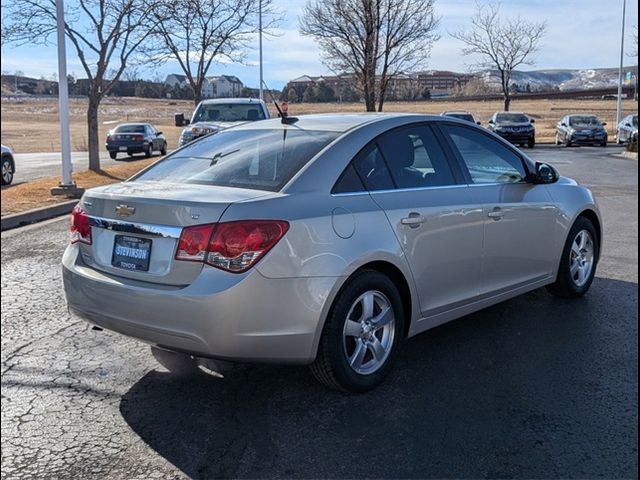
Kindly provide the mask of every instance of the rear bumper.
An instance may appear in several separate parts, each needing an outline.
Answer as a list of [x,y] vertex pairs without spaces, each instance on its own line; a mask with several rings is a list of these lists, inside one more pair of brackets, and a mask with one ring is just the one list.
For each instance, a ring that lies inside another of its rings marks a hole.
[[142,153],[148,148],[149,142],[142,142],[144,143],[116,144],[105,144],[107,151],[112,152],[123,152]]
[[207,266],[191,285],[183,287],[169,287],[143,283],[108,275],[85,266],[79,256],[78,249],[72,244],[63,256],[63,276],[65,293],[70,311],[93,324],[165,348],[189,353],[198,356],[242,361],[309,364],[315,357],[324,303],[337,279],[333,278],[296,278],[274,279],[266,278],[255,269],[237,276]]

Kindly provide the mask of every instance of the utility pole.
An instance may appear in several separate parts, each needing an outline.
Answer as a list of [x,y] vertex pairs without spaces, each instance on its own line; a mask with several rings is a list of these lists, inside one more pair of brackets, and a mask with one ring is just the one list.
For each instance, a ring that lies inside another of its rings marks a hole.
[[62,170],[62,180],[58,186],[51,189],[52,195],[63,195],[71,197],[78,197],[83,192],[78,190],[72,178],[71,148],[70,143],[69,108],[65,39],[65,34],[64,9],[63,0],[56,0],[57,42],[58,64],[58,85],[59,107],[60,135]]
[[617,99],[616,116],[616,125],[618,125],[621,119],[622,107],[622,96],[623,74],[624,45],[625,27],[626,5],[626,0],[623,0],[622,24],[621,33],[620,60],[619,68],[618,91]]
[[262,29],[262,0],[259,0],[259,74],[260,78],[259,81],[259,96],[260,100],[263,100],[263,62]]

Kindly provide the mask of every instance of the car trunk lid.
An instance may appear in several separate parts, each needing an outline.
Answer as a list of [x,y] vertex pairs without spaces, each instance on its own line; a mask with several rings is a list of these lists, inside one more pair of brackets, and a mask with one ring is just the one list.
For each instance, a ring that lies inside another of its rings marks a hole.
[[267,195],[265,191],[210,186],[193,184],[178,184],[162,182],[134,182],[116,184],[91,190],[84,195],[81,206],[90,217],[92,245],[80,245],[83,261],[89,266],[114,275],[152,283],[178,286],[190,284],[202,269],[202,263],[175,260],[175,253],[183,227],[217,222],[230,204]]

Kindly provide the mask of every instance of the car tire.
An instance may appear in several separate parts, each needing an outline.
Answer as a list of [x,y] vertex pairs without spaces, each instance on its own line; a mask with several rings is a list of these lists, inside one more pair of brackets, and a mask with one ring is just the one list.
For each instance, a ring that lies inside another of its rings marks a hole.
[[13,162],[10,157],[2,157],[2,174],[1,183],[4,187],[4,185],[9,185],[13,182],[14,174],[15,170]]
[[109,155],[112,160],[116,160],[117,158],[117,152],[109,152]]
[[163,156],[167,154],[167,144],[168,143],[164,142],[161,151],[161,155],[163,155]]
[[616,143],[617,145],[621,145],[623,142],[623,141],[620,136],[620,132],[617,132],[616,137]]
[[533,149],[535,146],[535,138],[532,138],[528,140],[527,146],[529,149]]
[[189,376],[198,374],[200,371],[196,359],[189,355],[182,353],[170,351],[151,346],[151,353],[157,362],[171,373],[182,376]]
[[151,157],[153,152],[153,148],[151,144],[149,144],[147,148],[144,152],[145,157],[147,158]]
[[548,291],[554,295],[565,298],[574,298],[582,296],[588,291],[594,279],[600,251],[599,239],[593,223],[585,217],[579,217],[571,228],[564,246],[556,280],[553,284],[547,286]]
[[604,148],[607,147],[608,141],[605,139],[601,144],[600,142],[600,146]]
[[561,144],[560,137],[558,133],[556,133],[555,140],[555,145],[558,146]]
[[[355,275],[342,289],[336,298],[324,326],[316,358],[311,366],[312,373],[319,382],[330,388],[346,392],[357,393],[368,391],[380,384],[389,373],[403,342],[405,315],[401,298],[397,288],[391,279],[382,273],[371,270],[363,270]],[[385,322],[376,329],[376,320]]]

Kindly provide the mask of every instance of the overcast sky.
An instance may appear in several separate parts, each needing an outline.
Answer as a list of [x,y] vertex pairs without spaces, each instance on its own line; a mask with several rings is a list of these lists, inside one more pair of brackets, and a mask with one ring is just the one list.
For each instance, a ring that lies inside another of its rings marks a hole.
[[[548,29],[536,58],[536,65],[527,69],[585,68],[614,67],[618,65],[622,6],[621,0],[505,0],[502,7],[503,15],[518,15],[531,20],[548,22]],[[279,28],[277,37],[266,38],[264,42],[264,57],[265,79],[270,88],[280,88],[289,80],[303,74],[316,75],[331,73],[321,62],[319,50],[313,40],[298,34],[298,17],[304,5],[305,0],[274,0],[278,7],[285,12],[285,17]],[[447,33],[467,27],[475,4],[474,0],[436,0],[436,9],[441,19],[440,32],[441,38],[434,46],[427,69],[468,71],[474,60],[460,55],[461,44]],[[14,47],[2,45],[2,71],[12,73],[17,70],[34,77],[49,77],[57,71],[55,46]],[[209,75],[229,74],[236,75],[247,85],[257,87],[259,77],[257,63],[258,55],[257,48],[248,51],[245,64],[214,65]],[[630,47],[632,27],[637,24],[638,1],[630,0],[627,4],[627,46]],[[141,75],[148,78],[163,78],[169,73],[181,73],[176,63],[169,63],[156,70],[140,70]],[[67,45],[68,71],[79,77],[85,76],[72,47]],[[638,60],[625,56],[625,64],[635,64]]]

